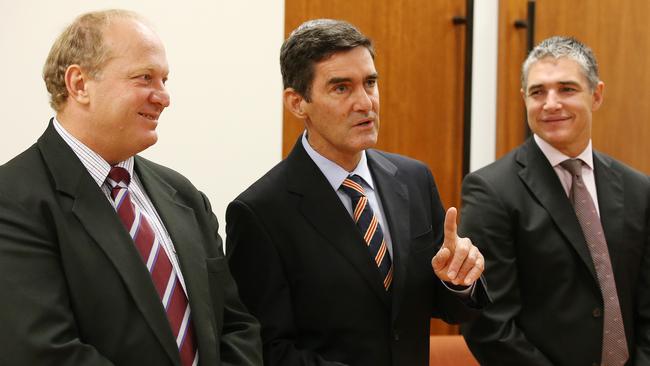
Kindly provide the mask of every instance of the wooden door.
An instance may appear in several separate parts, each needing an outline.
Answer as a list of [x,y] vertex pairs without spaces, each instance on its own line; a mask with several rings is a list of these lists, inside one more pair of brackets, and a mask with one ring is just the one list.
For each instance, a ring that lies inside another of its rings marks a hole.
[[[536,0],[535,19],[535,38],[537,42],[554,35],[574,36],[593,49],[599,64],[600,77],[605,83],[604,102],[600,110],[594,113],[592,136],[594,147],[646,173],[650,173],[650,151],[646,147],[650,138],[650,91],[647,87],[650,83],[650,23],[647,19],[650,14],[650,2],[643,0],[612,1],[608,0]],[[512,75],[519,75],[519,65],[511,65],[509,79],[508,94],[514,89],[519,90],[519,82]],[[501,104],[515,103],[514,97],[504,93],[499,95],[499,109],[505,111]],[[507,116],[504,111],[504,119],[498,122],[505,124],[515,124],[511,119],[519,116]],[[502,1],[501,7],[517,1]],[[517,102],[524,107],[520,97]],[[517,3],[526,3],[521,0]]]
[[[496,159],[501,157],[524,141],[527,135],[526,116],[525,108],[520,93],[520,68],[527,55],[527,34],[529,25],[527,19],[527,0],[500,0],[499,5],[499,24],[497,86],[497,104]],[[516,23],[523,25],[518,27]]]
[[[285,0],[285,37],[305,20],[317,18],[331,18],[349,21],[370,37],[375,43],[381,105],[381,124],[378,148],[412,157],[428,164],[434,174],[443,202],[446,206],[459,204],[462,175],[463,135],[463,90],[465,43],[465,26],[452,24],[452,17],[465,15],[465,0],[409,0],[401,1],[379,0],[352,1],[342,0]],[[285,156],[289,152],[303,128],[303,123],[284,111],[283,150]],[[457,328],[436,321],[432,327],[434,333],[457,333]]]

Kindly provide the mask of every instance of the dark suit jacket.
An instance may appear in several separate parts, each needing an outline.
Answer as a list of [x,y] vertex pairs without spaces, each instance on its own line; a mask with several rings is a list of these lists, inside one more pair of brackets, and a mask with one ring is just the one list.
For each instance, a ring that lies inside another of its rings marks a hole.
[[[487,259],[485,274],[493,301],[479,318],[462,329],[472,352],[483,365],[552,365],[581,366],[600,362],[603,327],[603,302],[593,263],[574,210],[554,170],[532,138],[520,147],[496,162],[467,176],[462,189],[463,204],[460,233],[471,238]],[[648,177],[599,152],[594,152],[594,169],[600,213],[611,258],[631,359],[628,365],[649,365],[650,337],[650,182]]]
[[431,316],[438,316],[452,323],[465,319],[473,312],[445,287],[432,271],[430,262],[442,242],[444,213],[431,173],[424,164],[404,157],[373,150],[367,150],[368,164],[386,215],[392,239],[394,274],[391,296],[384,290],[379,272],[357,227],[327,180],[305,151],[300,139],[290,155],[254,184],[229,205],[227,212],[227,249],[232,273],[238,284],[243,301],[261,322],[265,364],[282,366],[303,365],[339,365],[372,366],[395,365],[411,366],[428,364],[429,326]]
[[[3,294],[0,303],[0,365],[134,365],[180,365],[178,350],[159,297],[137,250],[110,203],[74,153],[58,134],[51,124],[35,145],[0,168],[0,288]],[[136,156],[135,170],[164,223],[175,244],[188,293],[199,352],[199,365],[259,365],[261,353],[258,324],[239,301],[235,284],[230,275],[217,231],[218,225],[207,199],[180,174]]]

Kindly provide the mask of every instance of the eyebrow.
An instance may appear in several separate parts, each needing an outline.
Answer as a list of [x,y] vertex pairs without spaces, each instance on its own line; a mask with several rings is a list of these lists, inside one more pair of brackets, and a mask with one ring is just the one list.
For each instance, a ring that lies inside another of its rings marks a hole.
[[[337,84],[341,83],[350,82],[353,80],[351,78],[343,77],[334,77],[330,79],[329,79],[327,83],[329,85]],[[378,79],[378,75],[376,72],[365,77],[364,80],[374,80]]]
[[[579,82],[568,80],[570,81],[560,81],[554,84],[558,84],[561,86],[575,86],[579,87],[581,86]],[[536,84],[529,86],[527,90],[530,91],[536,89],[543,88],[544,86],[544,84]]]

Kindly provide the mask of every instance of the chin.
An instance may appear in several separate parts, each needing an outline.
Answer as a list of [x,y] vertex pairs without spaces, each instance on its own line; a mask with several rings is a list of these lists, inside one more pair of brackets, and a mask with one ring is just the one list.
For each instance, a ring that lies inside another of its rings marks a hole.
[[376,147],[377,141],[375,138],[374,140],[368,141],[366,141],[358,145],[358,149],[357,150],[359,151],[368,149]]
[[146,139],[143,139],[139,145],[138,153],[143,151],[152,146],[158,141],[158,137],[157,134],[153,133],[150,137],[149,135]]

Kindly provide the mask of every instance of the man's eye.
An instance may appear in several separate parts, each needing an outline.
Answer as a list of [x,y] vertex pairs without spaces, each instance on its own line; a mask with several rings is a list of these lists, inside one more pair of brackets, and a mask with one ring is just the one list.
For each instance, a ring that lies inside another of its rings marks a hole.
[[371,79],[366,81],[366,86],[369,87],[373,87],[377,84],[377,80],[375,79]]
[[336,87],[335,85],[334,91],[338,93],[342,93],[346,91],[347,91],[347,86],[343,85],[337,85]]

